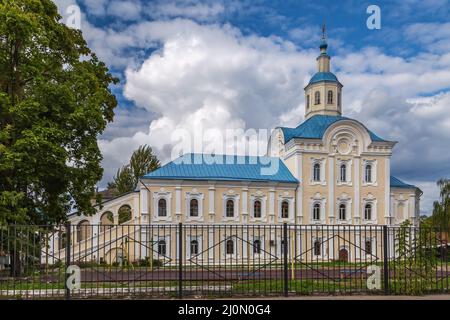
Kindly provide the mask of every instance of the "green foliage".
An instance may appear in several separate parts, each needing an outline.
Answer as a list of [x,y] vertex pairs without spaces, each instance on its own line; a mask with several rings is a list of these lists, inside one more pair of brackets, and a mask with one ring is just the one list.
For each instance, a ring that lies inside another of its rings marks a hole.
[[98,135],[103,132],[108,122],[112,121],[117,102],[109,87],[119,81],[109,73],[107,68],[88,47],[79,30],[72,29],[61,23],[56,5],[51,0],[0,0],[0,224],[13,223],[51,223],[65,220],[67,212],[73,207],[81,213],[88,215],[95,213],[91,200],[95,193],[95,185],[102,176],[103,171],[100,165],[102,158],[97,142]]
[[118,209],[118,223],[121,224],[122,224],[131,220],[132,216],[130,207],[126,205],[123,206]]
[[431,219],[432,225],[437,228],[444,232],[450,232],[450,179],[441,179],[436,183],[440,189],[440,197],[439,201],[435,201],[433,205],[433,213]]
[[438,262],[437,253],[437,238],[434,230],[426,226],[422,226],[418,228],[412,226],[408,219],[406,220],[397,231],[395,238],[396,248],[396,257],[394,266],[396,273],[395,277],[397,282],[395,288],[400,292],[404,294],[424,294],[433,284],[433,280],[436,275],[436,270]]
[[129,164],[119,169],[118,170],[113,182],[108,183],[108,189],[116,189],[118,194],[121,194],[132,191],[136,188],[140,178],[144,175],[157,169],[160,167],[160,162],[154,154],[152,148],[146,145],[141,145],[138,149],[134,151],[131,157]]
[[131,191],[135,189],[133,174],[131,169],[128,165],[126,166],[121,167],[123,168],[119,168],[114,179],[114,184],[116,188],[118,194],[123,194]]

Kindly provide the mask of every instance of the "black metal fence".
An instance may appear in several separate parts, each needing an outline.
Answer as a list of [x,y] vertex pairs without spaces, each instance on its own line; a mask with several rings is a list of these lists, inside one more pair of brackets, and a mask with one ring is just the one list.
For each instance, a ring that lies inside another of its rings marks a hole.
[[0,298],[116,298],[125,296],[144,297],[181,297],[197,295],[208,297],[226,296],[299,295],[322,294],[423,294],[449,291],[449,270],[448,233],[428,228],[375,226],[325,225],[217,225],[195,224],[145,225],[65,225],[57,226],[19,226],[13,225],[0,227]]

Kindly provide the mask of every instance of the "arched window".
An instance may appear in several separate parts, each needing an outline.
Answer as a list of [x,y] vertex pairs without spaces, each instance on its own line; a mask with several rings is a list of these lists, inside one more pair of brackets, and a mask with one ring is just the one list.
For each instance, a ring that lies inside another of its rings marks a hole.
[[165,199],[159,199],[158,204],[158,216],[163,217],[167,216],[167,204]]
[[196,255],[198,254],[199,244],[198,246],[198,241],[196,240],[192,240],[190,244],[190,249],[191,255]]
[[315,203],[313,207],[313,220],[320,220],[320,209],[321,211],[320,205],[319,203]]
[[333,93],[330,89],[328,92],[327,99],[327,103],[329,104],[333,104]]
[[254,218],[261,218],[262,213],[261,208],[261,201],[257,200],[254,203]]
[[341,93],[338,93],[338,105],[340,108],[341,104]]
[[226,254],[232,255],[233,253],[234,255],[234,244],[233,240],[230,239],[226,241]]
[[166,255],[166,241],[162,239],[158,241],[158,254],[161,255]]
[[114,223],[113,213],[109,211],[107,211],[102,214],[100,218],[100,222],[101,228],[100,227],[101,232],[103,232],[111,228],[113,228],[112,227]]
[[316,182],[321,180],[321,174],[320,169],[321,171],[320,165],[319,163],[315,163],[313,167],[313,181],[317,181]]
[[370,204],[366,204],[365,207],[365,211],[364,216],[365,220],[371,220],[372,218],[372,205]]
[[372,183],[372,166],[371,164],[367,164],[365,167],[365,181],[370,183],[371,181]]
[[77,241],[79,242],[85,240],[89,238],[91,234],[91,227],[88,220],[84,220],[80,222],[79,222],[76,228],[77,237]]
[[340,181],[342,182],[346,182],[347,178],[347,168],[346,164],[341,164],[340,169]]
[[320,93],[321,92],[317,91],[315,93],[315,105],[321,104],[320,103]]
[[260,254],[261,250],[261,241],[259,240],[254,240],[253,245],[253,253],[256,254]]
[[366,239],[365,244],[365,248],[366,254],[371,254],[372,252],[372,243],[371,239]]
[[227,200],[226,205],[226,217],[234,217],[234,201],[230,199],[231,200]]
[[197,217],[198,215],[198,200],[196,199],[191,199],[190,204],[190,216],[193,217]]
[[118,211],[118,223],[121,224],[122,224],[131,220],[132,217],[131,212],[131,207],[127,205],[124,205],[120,207]]
[[286,201],[282,201],[281,208],[281,218],[289,218],[289,203]]
[[340,204],[339,209],[339,219],[342,220],[346,220],[346,205],[344,204]]
[[310,105],[310,97],[311,96],[307,95],[306,100],[306,108],[309,109]]
[[315,240],[314,243],[314,255],[317,256],[321,255],[321,242],[319,240]]

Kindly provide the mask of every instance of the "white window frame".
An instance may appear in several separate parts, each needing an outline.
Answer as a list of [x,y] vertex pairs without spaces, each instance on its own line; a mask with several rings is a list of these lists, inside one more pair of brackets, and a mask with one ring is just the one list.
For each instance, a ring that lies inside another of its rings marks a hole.
[[[367,257],[376,256],[376,236],[371,236],[373,237],[365,237],[364,236],[362,245],[363,251],[364,256],[365,254],[366,259]],[[366,247],[365,247],[367,239],[368,240],[370,240],[371,244],[371,251],[369,254],[366,250]]]
[[[362,162],[362,185],[365,186],[378,186],[377,179],[377,160],[372,160],[364,159]],[[370,182],[366,181],[366,167],[367,165],[371,165],[372,166],[372,170],[371,175],[372,181]]]
[[[326,205],[327,201],[326,197],[320,195],[322,194],[316,192],[315,196],[310,198],[310,205],[309,203],[310,208],[309,210],[310,214],[309,218],[310,224],[325,224],[326,220]],[[314,220],[313,217],[314,204],[317,204],[315,203],[319,203],[321,208],[320,215],[320,220]]]
[[[265,248],[264,236],[252,236],[251,241],[251,243],[249,255],[250,257],[254,257],[258,258],[262,256],[264,256]],[[254,249],[253,244],[255,240],[259,240],[261,244],[260,251],[260,253],[254,253]]]
[[[230,258],[234,259],[238,256],[237,253],[237,247],[238,249],[237,242],[238,238],[236,236],[230,235],[232,236],[223,236],[223,251],[222,256],[229,259]],[[232,240],[233,242],[233,254],[228,254],[227,251],[227,242],[228,240]]]
[[[263,195],[251,195],[250,198],[250,206],[251,204],[250,213],[250,221],[253,222],[257,222],[264,221],[266,218],[266,213],[267,205],[266,207],[267,201],[267,196]],[[254,215],[254,202],[256,201],[260,201],[261,203],[261,217],[257,219]]]
[[[223,195],[222,200],[223,198],[222,211],[223,212],[222,217],[223,221],[228,222],[235,222],[239,221],[239,201],[240,197],[239,194],[234,194],[231,192],[228,193]],[[226,204],[228,200],[233,200],[234,202],[234,216],[232,217],[227,217],[226,214]]]
[[[171,258],[171,252],[170,239],[170,235],[154,235],[153,238],[153,259],[160,259],[163,257],[167,258]],[[158,248],[160,239],[161,240],[165,240],[166,244],[166,255],[162,255],[158,254]]]
[[[326,185],[325,175],[326,175],[325,171],[326,167],[326,159],[324,158],[317,159],[315,158],[311,158],[310,165],[310,185]],[[315,182],[314,177],[314,165],[319,163],[320,167],[320,180]]]
[[[322,260],[328,259],[327,250],[326,252],[327,247],[326,246],[326,242],[323,237],[312,237],[311,242],[311,248],[312,246],[311,254],[311,259],[318,260]],[[320,255],[316,255],[315,252],[315,243],[318,239],[319,240],[321,244],[321,251]]]
[[[337,162],[337,185],[341,185],[352,186],[352,170],[353,164],[351,159],[346,160],[340,159],[338,159]],[[346,166],[346,181],[341,181],[341,168],[342,164]]]
[[[365,224],[377,224],[377,201],[374,197],[363,198],[362,208],[361,219],[364,225]],[[371,219],[366,219],[365,214],[365,208],[367,204],[370,204],[372,206]]]
[[[294,220],[294,214],[295,216],[294,208],[295,202],[294,197],[290,196],[286,196],[280,195],[278,197],[278,218],[280,222],[293,222]],[[288,218],[282,218],[282,202],[284,202],[284,201],[288,202],[288,214],[289,214]]]
[[[172,217],[171,204],[172,195],[171,192],[161,191],[159,192],[153,192],[153,221],[171,221]],[[164,199],[166,201],[166,205],[167,215],[165,216],[159,216],[158,213],[159,213],[158,208],[158,203],[160,199]]]
[[[344,193],[339,197],[338,198],[336,204],[336,213],[335,215],[337,224],[350,224],[352,219],[352,201],[350,197],[346,194]],[[341,204],[345,204],[346,208],[346,219],[340,219],[340,206]]]
[[[191,258],[195,256],[196,258],[196,260],[202,260],[203,258],[203,253],[202,255],[203,249],[203,241],[202,243],[203,237],[201,236],[196,236],[189,235],[187,236],[186,251],[186,258],[190,259]],[[192,240],[197,240],[198,244],[198,254],[192,255],[191,250],[191,241],[194,241]]]
[[[187,222],[198,221],[202,221],[204,220],[203,209],[204,195],[203,193],[193,192],[186,192],[185,197],[185,214],[186,220]],[[194,217],[190,215],[190,201],[194,199],[198,201],[198,215],[196,218],[194,215]]]

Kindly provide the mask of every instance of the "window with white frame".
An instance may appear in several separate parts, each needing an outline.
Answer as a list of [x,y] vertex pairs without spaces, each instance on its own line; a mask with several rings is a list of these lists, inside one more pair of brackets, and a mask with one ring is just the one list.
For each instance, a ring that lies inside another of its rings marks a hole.
[[231,218],[229,217],[234,217],[234,200],[230,199],[229,198],[226,202],[226,217]]
[[376,185],[377,181],[377,161],[375,160],[364,160],[363,163],[363,185]]
[[223,216],[224,221],[238,221],[239,219],[239,194],[235,194],[233,190],[229,190],[227,193],[223,194],[222,200]]
[[373,208],[371,203],[367,203],[364,208],[364,219],[367,220],[372,220],[373,216]]
[[235,253],[235,243],[233,239],[227,239],[225,243],[225,251],[226,255],[234,255]]
[[328,92],[327,100],[327,104],[333,104],[333,92],[334,91],[330,90]]
[[340,166],[340,172],[339,170],[340,174],[340,182],[347,182],[347,165],[344,163],[343,162]]
[[313,242],[313,255],[316,256],[321,256],[322,254],[322,242],[321,238],[315,238]]
[[161,191],[155,192],[153,192],[153,216],[155,221],[169,221],[171,217],[171,193],[166,191],[161,188]]
[[197,199],[191,199],[190,202],[190,208],[189,212],[191,217],[198,217],[199,211],[198,212],[199,208],[198,201]]
[[341,221],[347,220],[347,207],[345,203],[341,203],[339,206],[339,210],[338,215],[339,220],[343,220]]
[[256,218],[261,218],[262,216],[262,205],[260,200],[255,200],[253,204],[253,217]]
[[261,242],[261,240],[257,239],[253,241],[253,253],[256,254],[260,254],[261,252],[262,247]]
[[311,161],[310,182],[312,184],[320,184],[324,185],[325,183],[325,162],[326,160],[324,158],[320,159],[313,159],[312,157]]
[[320,163],[316,162],[313,166],[313,181],[316,182],[320,182],[321,180],[321,167]]
[[364,253],[367,255],[372,255],[374,251],[374,239],[369,237],[364,239]]
[[193,239],[192,241],[191,239],[190,246],[190,254],[193,255],[197,255],[199,252],[199,243],[197,239]]
[[321,92],[317,91],[315,93],[315,105],[321,104],[320,103],[320,93]]
[[313,206],[313,220],[318,221],[322,220],[321,219],[321,207],[320,203],[315,203]]
[[158,200],[158,216],[161,217],[166,217],[167,215],[167,203],[166,199],[162,198]]
[[158,255],[163,255],[165,256],[167,252],[167,246],[166,241],[165,239],[162,239],[158,240],[158,247],[157,245],[158,251]]
[[289,218],[289,202],[287,200],[283,200],[281,204],[281,218],[286,219],[284,218]]

